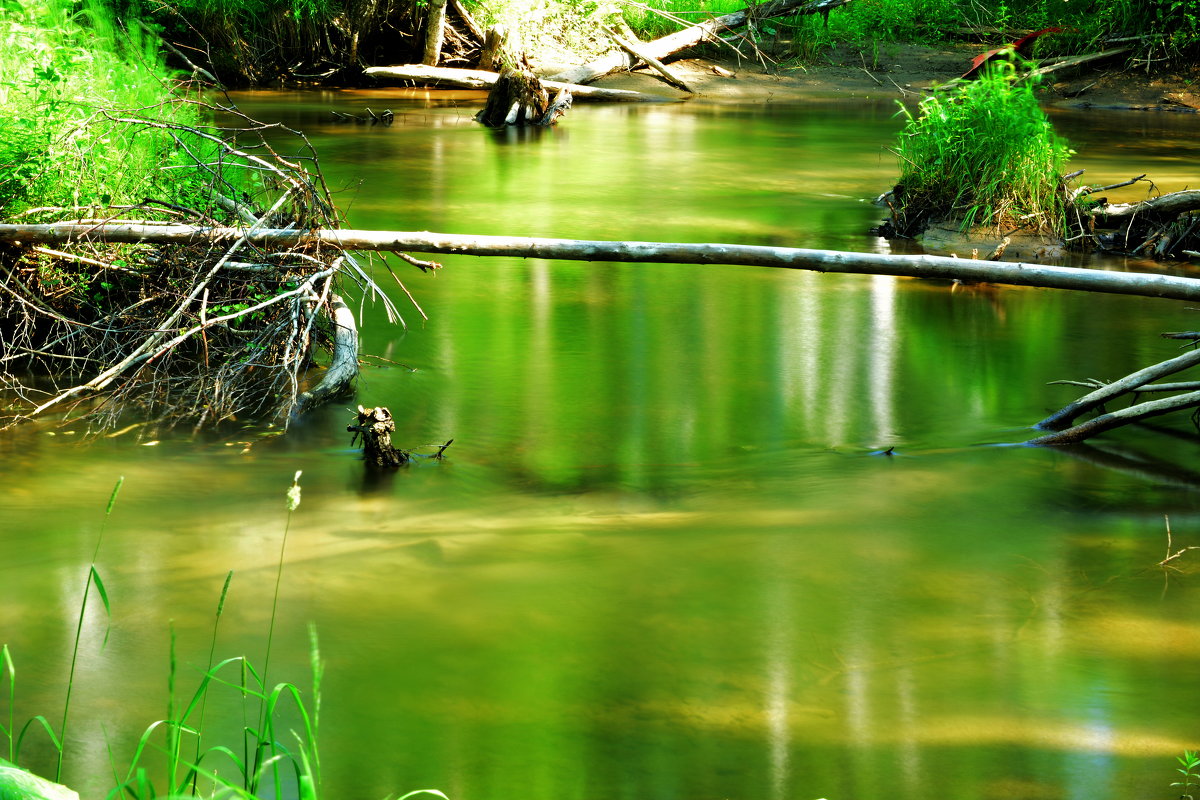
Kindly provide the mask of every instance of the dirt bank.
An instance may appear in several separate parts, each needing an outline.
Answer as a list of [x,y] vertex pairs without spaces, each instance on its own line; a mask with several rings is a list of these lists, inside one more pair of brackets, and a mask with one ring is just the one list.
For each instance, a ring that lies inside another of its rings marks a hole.
[[[874,55],[846,47],[830,53],[822,63],[802,66],[762,65],[756,62],[701,58],[676,61],[670,66],[698,90],[699,99],[782,102],[817,99],[918,99],[923,91],[961,75],[969,66],[972,58],[986,48],[974,44],[932,48],[914,45],[884,45]],[[1147,74],[1144,70],[1129,67],[1119,55],[1111,60],[1053,73],[1046,77],[1045,102],[1050,105],[1075,108],[1095,107],[1194,113],[1200,108],[1200,65]],[[687,96],[664,83],[655,73],[643,69],[635,72],[606,76],[596,85],[636,90],[671,97]],[[721,69],[733,73],[734,77],[722,76]]]

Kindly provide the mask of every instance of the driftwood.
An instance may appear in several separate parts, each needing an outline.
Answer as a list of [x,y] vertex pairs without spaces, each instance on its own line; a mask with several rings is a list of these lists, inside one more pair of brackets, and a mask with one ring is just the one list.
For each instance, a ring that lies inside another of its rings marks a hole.
[[[490,89],[499,79],[498,73],[486,71],[431,67],[424,65],[398,65],[394,66],[372,67],[365,70],[364,74],[380,79],[407,81],[423,85],[446,86],[471,89]],[[559,81],[543,80],[542,84],[545,88],[557,91],[566,88],[575,98],[603,101],[664,101],[663,97],[632,91],[567,84]]]
[[1032,70],[1031,75],[1042,75],[1112,57],[1129,51],[1129,47],[1118,47],[1099,52],[1070,57],[1061,58],[1046,62],[1036,69]]
[[28,244],[53,244],[76,240],[119,242],[205,242],[243,240],[259,245],[288,246],[327,244],[346,250],[434,253],[589,261],[743,265],[840,273],[889,275],[1091,291],[1193,301],[1200,301],[1200,280],[1159,274],[1115,272],[1014,262],[998,262],[923,255],[892,255],[735,244],[690,244],[626,241],[600,241],[341,229],[270,229],[254,230],[189,225],[85,224],[8,225],[0,225],[0,242],[22,242]]
[[[1091,392],[1067,405],[1037,424],[1036,428],[1053,432],[1031,440],[1028,444],[1041,445],[1073,444],[1117,427],[1180,410],[1200,407],[1200,385],[1193,381],[1183,381],[1172,383],[1153,383],[1161,378],[1200,365],[1200,350],[1194,350],[1139,370],[1111,383],[1095,381],[1058,381],[1054,383],[1077,385],[1093,388]],[[1107,404],[1126,394],[1133,394],[1134,402],[1128,407],[1110,412],[1104,410]],[[1168,392],[1177,392],[1171,396],[1143,402],[1138,401],[1140,394],[1159,394]],[[1080,416],[1095,410],[1101,411],[1099,415],[1083,423],[1073,424]],[[1165,333],[1164,338],[1190,338],[1190,333]]]
[[[847,4],[851,0],[769,0],[771,1],[739,10],[684,29],[639,46],[643,58],[648,55],[661,61],[678,52],[706,41],[717,41],[720,31],[737,28],[755,20],[816,13],[828,14],[834,8]],[[614,71],[626,69],[632,66],[631,59],[626,52],[618,49],[587,64],[564,71],[552,76],[552,80],[579,84],[588,82]]]
[[1117,411],[1102,414],[1085,422],[1062,431],[1038,437],[1029,441],[1030,445],[1052,445],[1073,444],[1112,429],[1125,425],[1180,410],[1200,407],[1200,391],[1194,391],[1185,394],[1139,403]]
[[1095,189],[1080,189],[1073,193],[1074,205],[1073,221],[1077,230],[1075,238],[1087,239],[1098,248],[1164,258],[1186,256],[1200,246],[1200,199],[1200,190],[1187,190],[1170,193],[1134,203],[1109,203],[1103,198],[1096,204],[1088,201],[1088,195],[1132,184],[1146,177],[1142,175],[1125,182]]
[[349,393],[358,374],[358,331],[354,314],[339,295],[333,294],[330,298],[328,309],[334,328],[332,357],[329,365],[321,380],[315,387],[298,395],[292,414],[300,414],[312,408]]

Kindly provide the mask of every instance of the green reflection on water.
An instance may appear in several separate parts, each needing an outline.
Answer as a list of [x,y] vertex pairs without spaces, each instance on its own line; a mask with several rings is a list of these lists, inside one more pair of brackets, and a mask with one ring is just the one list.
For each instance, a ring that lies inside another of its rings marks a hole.
[[[99,561],[114,603],[114,631],[104,651],[92,626],[75,730],[103,720],[118,749],[163,711],[168,619],[196,665],[205,660],[212,609],[227,569],[236,571],[218,653],[261,655],[290,475],[304,469],[304,501],[292,523],[274,665],[299,681],[306,675],[306,622],[317,622],[328,664],[323,747],[329,795],[373,797],[433,785],[456,797],[1063,797],[1127,797],[1166,786],[1172,752],[1195,743],[1196,595],[1187,575],[1162,575],[1164,511],[1183,545],[1200,527],[1188,475],[1146,457],[1193,459],[1188,442],[1123,432],[1117,449],[1142,450],[1136,466],[1113,472],[1057,452],[976,445],[1022,440],[1026,426],[1070,393],[1043,383],[1058,378],[1113,377],[1172,352],[1156,334],[1195,326],[1180,305],[1136,299],[735,268],[450,258],[436,277],[400,272],[431,318],[404,331],[384,326],[380,309],[365,305],[364,349],[405,364],[367,367],[358,402],[391,406],[404,445],[456,440],[445,463],[426,463],[366,486],[337,408],[324,410],[284,439],[244,448],[171,441],[147,449],[119,439],[84,446],[29,430],[1,442],[5,533],[0,539],[0,631],[29,669],[22,712],[48,712],[70,654],[68,628],[113,475],[128,476]],[[867,202],[893,175],[884,147],[897,127],[887,106],[578,107],[560,129],[521,141],[502,140],[468,123],[473,108],[328,95],[242,101],[247,111],[302,127],[318,147],[331,184],[344,186],[352,225],[496,234],[764,243],[854,249],[887,247],[862,233],[880,213]],[[332,127],[319,121],[330,106],[394,105],[401,123],[390,129]],[[108,772],[102,738],[74,743],[73,782],[83,788]],[[896,445],[895,458],[866,455]]]

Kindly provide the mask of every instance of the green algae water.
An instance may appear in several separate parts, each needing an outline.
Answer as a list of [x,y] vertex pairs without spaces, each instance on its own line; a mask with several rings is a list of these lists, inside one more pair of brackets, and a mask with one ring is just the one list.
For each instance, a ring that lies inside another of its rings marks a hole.
[[[361,303],[365,365],[356,402],[391,408],[403,446],[452,444],[444,462],[421,461],[384,478],[367,478],[344,428],[353,418],[343,405],[320,410],[283,437],[212,442],[138,440],[136,433],[84,443],[79,432],[27,427],[0,440],[0,640],[11,646],[19,673],[16,718],[59,717],[81,592],[115,478],[126,476],[98,557],[113,609],[108,622],[92,602],[81,647],[64,780],[89,796],[103,796],[144,728],[166,714],[170,632],[176,633],[180,684],[189,693],[207,662],[217,601],[228,570],[235,572],[217,637],[217,655],[263,659],[291,476],[302,469],[303,502],[290,518],[271,675],[308,687],[309,622],[318,630],[325,667],[320,743],[326,797],[378,798],[434,786],[456,800],[991,798],[1173,797],[1174,755],[1200,744],[1200,596],[1194,552],[1162,568],[1169,515],[1175,549],[1200,544],[1200,465],[1186,420],[1119,432],[1078,451],[1020,448],[1029,426],[1078,391],[1048,381],[1116,377],[1177,352],[1160,331],[1195,329],[1195,312],[1178,303],[1137,298],[718,266],[603,264],[447,257],[434,275],[388,259],[429,320],[377,264],[408,325],[388,325],[378,304]],[[886,252],[891,245],[866,233],[882,213],[868,202],[894,179],[894,109],[874,104],[577,106],[557,130],[497,135],[471,123],[479,94],[399,92],[238,95],[243,111],[305,131],[354,227],[524,236],[730,242]],[[1092,182],[1115,182],[1149,170],[1165,190],[1196,184],[1198,121],[1185,117],[1055,114]],[[361,114],[367,106],[396,111],[393,128],[334,125],[329,109]],[[243,722],[235,704],[214,700],[206,724],[236,731]],[[50,759],[44,742],[31,734],[22,761],[44,772]]]

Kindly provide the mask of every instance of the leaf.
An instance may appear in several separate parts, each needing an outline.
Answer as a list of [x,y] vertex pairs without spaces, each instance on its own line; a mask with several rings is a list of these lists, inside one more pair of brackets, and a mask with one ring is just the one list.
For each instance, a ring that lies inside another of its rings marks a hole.
[[52,782],[24,770],[5,764],[0,764],[0,800],[79,800],[79,794],[66,787]]

